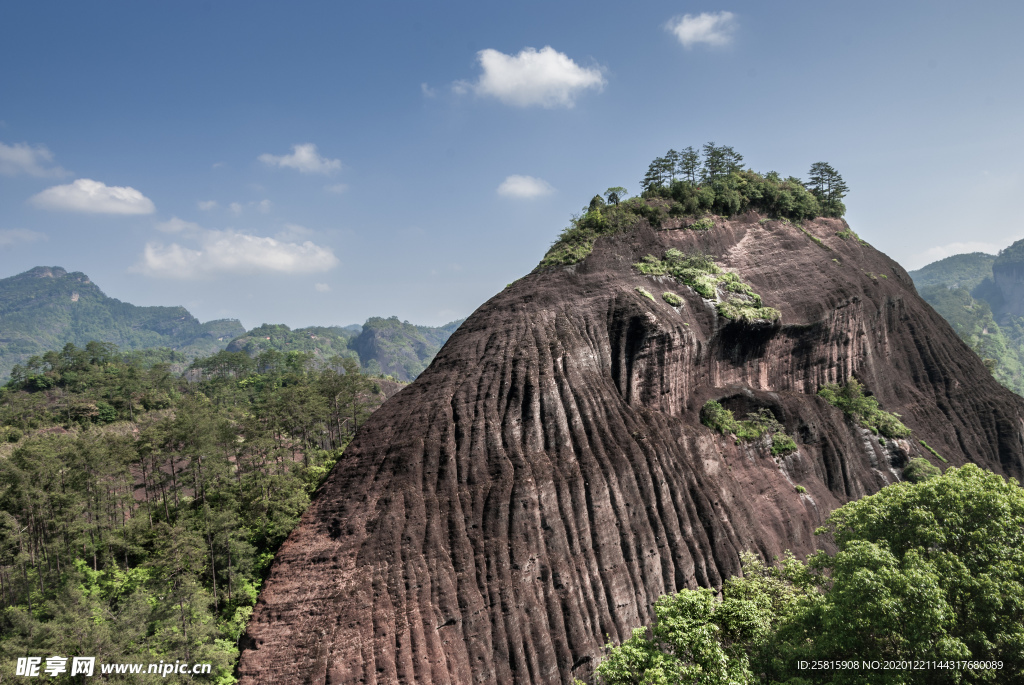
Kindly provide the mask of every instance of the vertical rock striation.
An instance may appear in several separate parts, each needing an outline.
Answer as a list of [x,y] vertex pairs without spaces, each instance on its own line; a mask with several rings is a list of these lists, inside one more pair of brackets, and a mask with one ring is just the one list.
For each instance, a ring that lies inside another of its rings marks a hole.
[[[821,218],[800,228],[779,222],[761,223],[751,214],[704,232],[643,230],[598,241],[592,254],[577,266],[528,275],[483,305],[461,326],[418,380],[386,403],[363,427],[276,558],[245,638],[240,668],[243,683],[381,684],[386,683],[567,683],[591,673],[607,637],[616,642],[652,619],[652,605],[659,595],[685,587],[716,586],[739,569],[739,554],[749,549],[769,558],[788,549],[804,555],[821,543],[812,533],[833,508],[896,481],[907,458],[920,452],[916,440],[883,443],[813,394],[822,383],[857,378],[954,466],[971,461],[1006,475],[1022,476],[1024,400],[997,385],[977,358],[918,296],[905,270],[869,246],[836,237],[842,223]],[[724,269],[738,272],[783,318],[777,324],[730,322],[691,289],[668,277],[641,276],[631,265],[647,254],[661,255],[668,247],[711,254]],[[799,444],[797,453],[773,458],[764,447],[737,444],[699,424],[699,408],[712,398],[741,413],[768,406]],[[682,296],[679,308],[638,294],[637,287]]]

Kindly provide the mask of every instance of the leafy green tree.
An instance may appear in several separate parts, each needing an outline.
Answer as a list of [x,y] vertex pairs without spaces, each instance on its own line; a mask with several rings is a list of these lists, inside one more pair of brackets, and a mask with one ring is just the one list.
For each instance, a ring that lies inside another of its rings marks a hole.
[[[687,590],[662,598],[656,606],[656,622],[650,630],[639,629],[597,666],[598,679],[607,685],[680,683],[901,684],[1024,682],[1024,490],[1015,482],[970,465],[915,483],[899,483],[837,509],[818,533],[830,537],[836,553],[818,552],[806,564],[790,557],[768,568],[749,555],[743,558],[743,577],[726,581],[719,601],[711,590]],[[874,669],[808,671],[799,667],[800,661],[961,662],[956,668]],[[1000,669],[987,668],[984,663],[1001,662]]]
[[608,204],[618,206],[622,199],[624,199],[628,192],[626,188],[619,186],[609,188],[605,191],[604,195]]

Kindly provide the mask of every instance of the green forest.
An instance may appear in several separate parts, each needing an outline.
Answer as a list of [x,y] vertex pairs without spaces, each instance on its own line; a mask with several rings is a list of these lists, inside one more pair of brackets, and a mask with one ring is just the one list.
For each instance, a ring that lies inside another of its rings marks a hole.
[[[364,375],[353,357],[318,360],[310,352],[267,349],[252,357],[243,352],[225,351],[194,361],[182,377],[170,372],[171,351],[125,354],[109,343],[92,342],[35,356],[13,370],[11,379],[0,391],[0,661],[10,663],[20,656],[93,655],[98,661],[153,662],[163,659],[213,663],[215,683],[232,683],[239,641],[272,558],[359,426],[401,382]],[[184,682],[186,676],[170,675],[167,682]]]

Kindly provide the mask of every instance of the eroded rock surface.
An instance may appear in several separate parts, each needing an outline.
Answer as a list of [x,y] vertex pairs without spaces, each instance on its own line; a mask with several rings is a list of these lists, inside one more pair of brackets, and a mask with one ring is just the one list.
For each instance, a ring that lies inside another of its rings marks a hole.
[[[831,509],[896,481],[908,457],[925,454],[916,440],[924,439],[954,466],[971,461],[1003,474],[1022,477],[1024,401],[998,385],[947,324],[918,297],[904,269],[871,247],[835,236],[842,223],[823,219],[803,225],[820,245],[796,227],[750,215],[705,232],[645,230],[599,241],[590,257],[578,266],[528,275],[483,305],[461,326],[418,380],[387,402],[365,425],[277,556],[245,638],[240,670],[243,683],[379,684],[384,683],[563,683],[589,676],[608,636],[616,643],[650,620],[657,596],[685,587],[716,586],[739,569],[739,554],[748,548],[768,558],[789,549],[803,556],[823,542],[812,535]],[[645,277],[630,266],[648,253],[660,255],[669,247],[712,254],[722,267],[735,271],[783,316],[780,324],[729,323],[695,292],[668,277]],[[715,398],[739,414],[768,406],[799,444],[795,455],[773,458],[764,447],[737,444],[699,424],[700,407]],[[814,394],[822,383],[847,380],[854,375],[914,431],[914,439],[884,444]],[[667,290],[684,298],[676,309],[659,298]],[[655,294],[654,302],[635,291],[638,285]]]

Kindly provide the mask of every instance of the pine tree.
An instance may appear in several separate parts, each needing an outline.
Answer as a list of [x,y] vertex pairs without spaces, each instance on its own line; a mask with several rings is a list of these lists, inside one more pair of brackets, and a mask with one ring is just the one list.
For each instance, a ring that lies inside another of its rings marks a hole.
[[679,158],[677,171],[682,177],[692,185],[696,185],[697,179],[697,175],[700,169],[700,155],[691,145],[682,150]]

